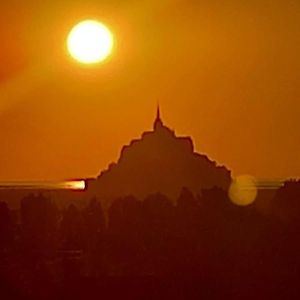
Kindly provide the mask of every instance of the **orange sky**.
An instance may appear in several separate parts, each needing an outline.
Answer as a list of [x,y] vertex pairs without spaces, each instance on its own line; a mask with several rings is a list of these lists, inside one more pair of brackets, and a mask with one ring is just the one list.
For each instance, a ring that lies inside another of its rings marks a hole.
[[[122,146],[152,126],[157,100],[161,103],[163,120],[179,134],[192,135],[197,150],[231,169],[234,174],[251,174],[259,177],[274,178],[300,176],[300,55],[300,2],[287,0],[277,1],[211,1],[181,0],[141,1],[137,0],[75,1],[44,1],[27,0],[23,7],[17,0],[12,0],[6,4],[0,3],[0,137],[0,180],[26,180],[61,179],[94,176],[111,162],[117,159]],[[117,43],[114,52],[109,61],[94,68],[84,68],[70,58],[65,51],[65,39],[69,29],[78,21],[85,18],[97,18],[107,24],[115,34]]]

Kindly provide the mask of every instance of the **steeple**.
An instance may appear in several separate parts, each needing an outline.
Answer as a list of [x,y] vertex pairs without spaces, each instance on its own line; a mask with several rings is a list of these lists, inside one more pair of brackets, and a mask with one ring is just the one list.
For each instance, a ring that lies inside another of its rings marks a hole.
[[160,117],[160,107],[158,103],[157,108],[156,119],[155,119],[153,128],[155,129],[153,130],[157,130],[157,129],[162,127],[164,126],[162,121]]
[[160,108],[158,103],[157,108],[157,112],[156,119],[160,119]]

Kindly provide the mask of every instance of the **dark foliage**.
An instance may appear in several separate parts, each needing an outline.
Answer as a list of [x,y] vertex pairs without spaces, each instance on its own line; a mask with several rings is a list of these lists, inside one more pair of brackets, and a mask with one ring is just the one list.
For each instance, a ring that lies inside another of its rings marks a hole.
[[195,196],[187,188],[183,189],[175,204],[162,194],[149,195],[142,202],[132,196],[116,199],[107,211],[102,210],[101,202],[93,199],[81,210],[74,204],[60,211],[51,199],[40,195],[30,195],[22,200],[20,211],[16,212],[9,209],[5,202],[0,202],[0,266],[1,292],[5,299],[179,299],[218,299],[222,298],[237,299],[278,299],[283,297],[294,298],[298,293],[298,284],[300,273],[300,182],[287,182],[276,194],[270,206],[268,214],[261,214],[254,204],[247,207],[239,207],[232,204],[223,190],[218,188],[203,190],[201,196]]

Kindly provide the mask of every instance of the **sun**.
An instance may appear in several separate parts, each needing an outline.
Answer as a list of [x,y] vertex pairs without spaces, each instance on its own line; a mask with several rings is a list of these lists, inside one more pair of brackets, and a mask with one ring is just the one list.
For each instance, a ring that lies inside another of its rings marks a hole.
[[114,42],[113,36],[110,30],[103,24],[95,20],[86,20],[82,21],[73,27],[68,36],[67,41],[67,47],[70,54],[74,59],[84,64],[95,64],[103,61],[111,54]]

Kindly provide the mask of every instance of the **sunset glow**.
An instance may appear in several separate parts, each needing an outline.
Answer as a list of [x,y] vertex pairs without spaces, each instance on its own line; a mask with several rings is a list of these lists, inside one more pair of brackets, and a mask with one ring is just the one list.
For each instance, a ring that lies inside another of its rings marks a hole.
[[300,121],[300,0],[250,1],[120,1],[97,0],[59,1],[4,1],[0,2],[0,236],[0,300],[106,299],[223,299],[297,299],[300,294]]

